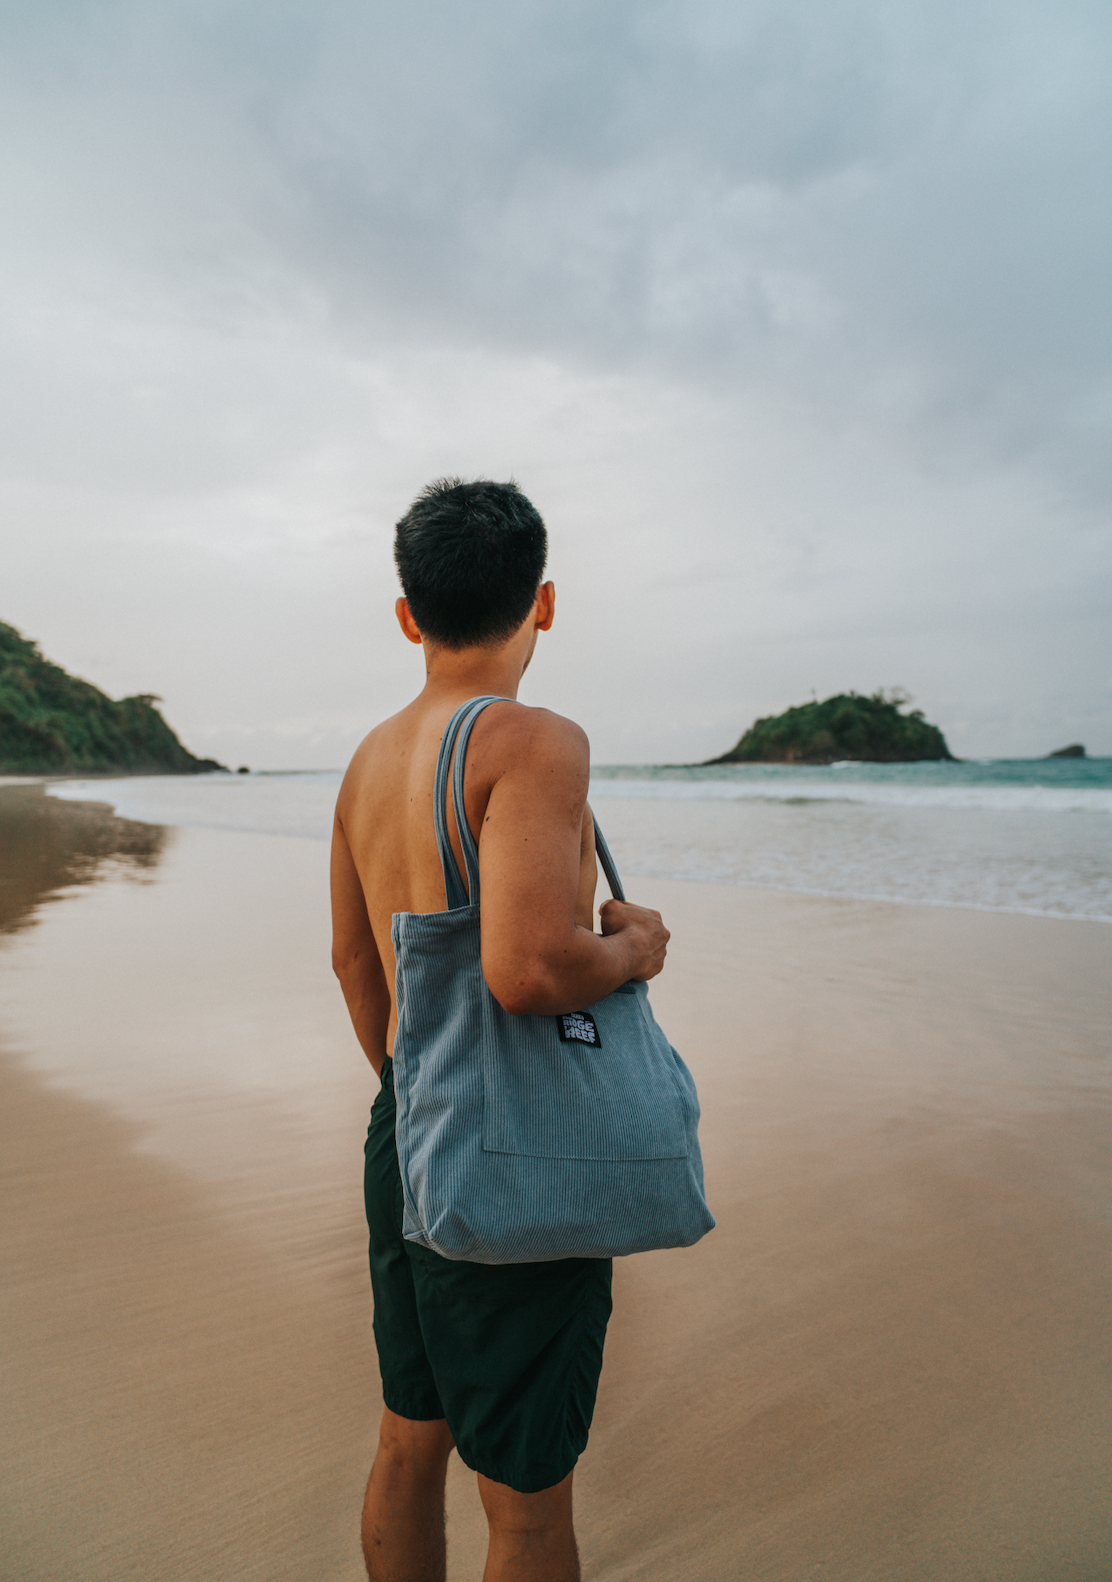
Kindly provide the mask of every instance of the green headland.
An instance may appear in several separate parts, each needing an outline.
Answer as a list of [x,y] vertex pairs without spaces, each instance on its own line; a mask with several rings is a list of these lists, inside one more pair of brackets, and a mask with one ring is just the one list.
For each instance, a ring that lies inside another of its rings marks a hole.
[[954,759],[939,728],[926,722],[920,710],[903,711],[907,695],[881,692],[866,697],[852,692],[793,707],[779,715],[758,719],[731,750],[708,763],[779,763],[824,764],[841,761],[903,762]]
[[155,706],[160,700],[150,693],[113,701],[92,684],[74,677],[42,656],[37,646],[11,626],[0,622],[0,774],[154,773],[201,773],[225,769],[215,760],[197,758],[186,749]]

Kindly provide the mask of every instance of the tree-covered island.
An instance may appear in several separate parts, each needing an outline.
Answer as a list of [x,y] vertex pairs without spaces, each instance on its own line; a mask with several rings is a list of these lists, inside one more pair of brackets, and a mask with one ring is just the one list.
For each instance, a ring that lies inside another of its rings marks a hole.
[[74,677],[42,656],[37,646],[9,625],[0,622],[0,774],[175,773],[188,774],[222,770],[226,767],[213,760],[197,758],[186,749],[155,706],[159,699],[148,693],[113,701],[91,684]]
[[776,763],[827,764],[839,761],[903,762],[953,759],[941,730],[925,721],[921,710],[902,711],[909,700],[904,693],[880,691],[868,697],[851,692],[791,708],[780,715],[758,719],[742,736],[733,749],[708,763]]

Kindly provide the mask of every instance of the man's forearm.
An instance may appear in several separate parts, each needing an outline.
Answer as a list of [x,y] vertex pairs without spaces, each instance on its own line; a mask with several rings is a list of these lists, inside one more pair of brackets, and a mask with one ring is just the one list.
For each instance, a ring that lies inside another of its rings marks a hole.
[[640,954],[629,930],[601,936],[577,925],[560,945],[545,952],[522,949],[510,960],[488,962],[484,952],[483,970],[488,986],[503,1007],[512,1014],[564,1014],[597,1002],[632,977],[640,964]]

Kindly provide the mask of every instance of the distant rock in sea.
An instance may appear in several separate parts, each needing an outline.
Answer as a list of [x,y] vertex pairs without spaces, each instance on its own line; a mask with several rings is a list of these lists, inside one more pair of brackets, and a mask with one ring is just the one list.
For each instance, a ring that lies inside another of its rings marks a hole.
[[1063,758],[1078,759],[1086,757],[1086,748],[1081,744],[1072,744],[1048,754],[1047,758]]
[[840,761],[904,762],[953,759],[941,730],[925,721],[921,710],[901,711],[909,699],[903,692],[879,692],[867,697],[852,692],[788,709],[779,716],[757,719],[730,752],[707,762],[714,764],[751,762],[825,764]]
[[74,677],[44,658],[35,643],[0,621],[0,773],[37,774],[138,773],[200,773],[225,770],[225,765],[189,753],[154,705],[161,700],[149,693],[113,701],[91,684]]

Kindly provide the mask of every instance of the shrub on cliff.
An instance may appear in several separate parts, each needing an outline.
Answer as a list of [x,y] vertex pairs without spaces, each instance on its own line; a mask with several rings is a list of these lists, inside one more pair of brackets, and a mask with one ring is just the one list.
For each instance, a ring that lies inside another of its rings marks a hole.
[[74,677],[42,656],[37,646],[12,627],[0,622],[0,772],[60,774],[91,772],[197,773],[224,768],[214,760],[197,758],[186,750],[154,705],[160,700],[149,694],[113,701],[91,684]]

